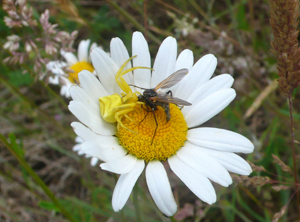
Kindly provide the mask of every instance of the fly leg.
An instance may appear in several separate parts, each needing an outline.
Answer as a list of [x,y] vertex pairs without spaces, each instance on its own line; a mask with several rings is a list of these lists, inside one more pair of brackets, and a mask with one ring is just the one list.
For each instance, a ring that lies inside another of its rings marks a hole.
[[170,94],[172,98],[172,92],[173,91],[169,90],[165,93],[168,94]]
[[[148,110],[148,106],[146,106],[147,109],[144,108],[142,104],[141,107],[141,108],[145,110],[147,113],[144,117],[140,122],[141,123],[145,120],[149,112],[152,112]],[[155,109],[154,108],[154,110],[155,110]]]
[[152,140],[151,145],[153,144],[154,138],[155,137],[158,126],[157,120],[155,114],[155,110],[156,109],[152,108],[153,115],[155,120],[156,126],[153,136]]

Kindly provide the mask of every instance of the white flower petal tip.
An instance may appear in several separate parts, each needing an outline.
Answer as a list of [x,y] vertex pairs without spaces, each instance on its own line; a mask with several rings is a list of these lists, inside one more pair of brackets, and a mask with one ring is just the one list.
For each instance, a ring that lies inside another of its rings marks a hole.
[[121,210],[123,208],[127,201],[138,178],[144,169],[145,165],[144,161],[142,160],[137,160],[137,161],[132,171],[126,174],[122,174],[119,178],[114,190],[112,198],[112,206],[114,211],[117,212]]
[[98,158],[100,160],[107,162],[123,157],[126,155],[126,150],[121,146],[120,146],[118,141],[115,137],[111,136],[104,136],[96,135],[96,138],[87,141],[81,144],[81,150],[90,156]]
[[94,49],[91,53],[91,59],[94,67],[102,84],[106,87],[106,90],[110,93],[108,94],[120,93],[121,91],[115,80],[115,75],[118,71],[119,69],[117,65],[112,59],[109,55],[100,48],[99,47]]
[[91,160],[90,164],[92,165],[90,166],[96,166],[96,165],[98,162],[98,158],[94,157],[92,157]]
[[83,143],[84,142],[83,139],[81,139],[78,135],[75,139],[75,142],[78,143]]
[[[129,55],[127,50],[123,42],[120,38],[113,38],[111,41],[110,45],[110,49],[111,57],[116,63],[120,68],[123,65],[125,61],[129,59]],[[128,67],[130,63],[128,63],[127,65]]]
[[69,91],[71,96],[74,101],[77,101],[85,105],[89,110],[93,111],[94,114],[97,115],[100,113],[100,109],[98,103],[95,103],[95,101],[80,87],[76,85],[73,85],[70,89]]
[[228,88],[230,89],[223,89],[216,92],[210,95],[195,105],[193,105],[189,112],[186,113],[185,116],[186,121],[189,128],[195,127],[200,125],[207,121],[216,115],[220,112],[231,103],[236,96],[236,93],[234,89]]
[[208,81],[210,79],[214,72],[217,65],[217,60],[215,56],[211,54],[208,54],[199,59],[190,70],[189,72],[179,84],[175,92],[174,91],[174,96],[185,100],[197,89],[204,83]]
[[[133,67],[139,66],[144,67],[151,67],[151,61],[149,49],[148,44],[142,33],[138,32],[134,32],[132,39],[132,54],[133,56],[137,55],[136,56],[133,60]],[[150,88],[151,76],[151,71],[148,69],[138,69],[134,70],[134,85],[144,88]],[[136,89],[141,93],[142,93],[142,89]]]
[[204,176],[186,164],[182,161],[175,155],[168,159],[169,164],[171,169],[196,196],[203,201],[209,204],[212,204],[216,202],[216,193],[210,181]]
[[102,169],[103,170],[109,171],[118,174],[124,174],[128,173],[132,170],[136,163],[137,159],[135,156],[131,155],[128,155],[121,157],[105,163],[100,164],[100,166]]
[[81,88],[93,99],[96,104],[100,103],[99,102],[99,98],[102,97],[109,95],[108,93],[103,86],[95,76],[90,72],[86,70],[79,72],[78,76],[80,83]]
[[84,61],[88,62],[88,60],[90,40],[81,40],[80,44],[79,42],[78,51],[78,60],[80,61]]
[[175,38],[171,37],[167,37],[162,43],[159,48],[157,55],[154,62],[152,75],[151,82],[151,88],[153,88],[157,86],[163,80],[174,72],[175,65],[177,54],[177,42]]
[[[122,40],[118,38],[114,38],[111,40],[110,47],[110,52],[112,60],[115,62],[118,67],[121,67],[124,63],[126,61],[129,59],[129,54]],[[133,83],[133,79],[132,72],[130,72],[125,75],[124,76],[125,81],[130,84]],[[131,62],[129,62],[124,68],[124,70],[132,68],[131,67]]]
[[227,187],[232,183],[232,179],[230,175],[226,169],[219,163],[213,158],[201,151],[201,149],[193,149],[192,145],[191,144],[190,146],[188,142],[186,142],[185,146],[178,151],[177,154],[178,158],[186,164],[204,176],[217,183],[225,187]]
[[78,137],[80,137],[83,141],[87,141],[87,140],[95,138],[96,134],[92,132],[89,128],[86,127],[82,124],[78,122],[73,122],[72,121],[71,126]]
[[190,70],[192,68],[194,60],[193,52],[191,50],[187,49],[184,49],[179,55],[177,59],[175,64],[175,68],[174,71],[181,70],[179,69],[186,68]]
[[80,144],[77,144],[73,146],[72,150],[76,152],[77,152],[82,149],[81,148]]
[[186,142],[186,146],[190,148],[205,154],[212,158],[213,158],[220,164],[228,171],[242,175],[249,175],[252,171],[251,167],[248,162],[236,154],[234,153],[216,150],[211,149],[198,146],[193,144],[189,142]]
[[61,49],[61,54],[65,59],[67,62],[69,66],[71,66],[78,62],[78,60],[76,56],[72,53],[70,52],[66,52],[62,50]]
[[254,145],[250,140],[243,136],[237,133],[227,130],[215,128],[203,127],[189,130],[188,133],[187,140],[192,143],[196,145],[212,149],[229,152],[243,153],[247,154],[252,153],[254,149]]
[[173,215],[174,215],[177,210],[177,205],[174,198],[170,185],[166,172],[161,162],[157,161],[152,161],[148,163],[146,170],[146,179],[149,190],[153,199],[155,203],[162,213],[169,217]]
[[[222,74],[220,75],[215,77],[211,79],[202,85],[191,94],[187,99],[187,101],[188,101],[194,105],[195,105],[205,98],[214,93],[218,91],[224,89],[229,88],[233,85],[234,80],[231,75],[227,74]],[[183,112],[185,114],[189,112],[192,108],[192,106],[188,107],[184,107]]]

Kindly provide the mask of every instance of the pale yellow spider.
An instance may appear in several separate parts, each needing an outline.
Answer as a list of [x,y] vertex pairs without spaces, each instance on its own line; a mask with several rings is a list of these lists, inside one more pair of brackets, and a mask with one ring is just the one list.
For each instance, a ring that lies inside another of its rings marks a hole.
[[116,93],[111,95],[99,98],[100,108],[100,113],[103,119],[107,122],[112,123],[116,122],[122,127],[130,131],[130,132],[137,133],[122,124],[121,120],[123,116],[124,116],[130,120],[130,121],[135,122],[126,114],[134,110],[134,107],[138,104],[145,104],[138,101],[137,92],[133,93],[131,89],[123,77],[127,73],[137,69],[152,69],[147,67],[135,67],[125,70],[123,70],[127,63],[131,60],[137,56],[133,56],[126,61],[120,68],[116,74],[115,79],[120,88],[125,92],[120,95]]

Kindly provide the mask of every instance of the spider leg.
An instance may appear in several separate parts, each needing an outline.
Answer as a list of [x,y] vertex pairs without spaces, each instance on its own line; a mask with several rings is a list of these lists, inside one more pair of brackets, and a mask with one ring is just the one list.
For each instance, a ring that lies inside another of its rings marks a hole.
[[125,118],[126,118],[132,122],[138,124],[138,122],[129,117],[127,114],[124,114]]
[[115,114],[115,118],[118,123],[118,129],[119,131],[119,124],[122,127],[133,133],[137,134],[138,133],[130,129],[123,124],[121,120],[122,116],[124,116],[130,120],[132,122],[136,122],[127,115],[127,113],[131,112],[134,108],[136,104],[134,103],[127,103],[129,104],[124,104],[114,108],[113,111]]
[[[127,113],[133,110],[133,109],[129,110],[121,110],[115,113],[115,118],[118,123],[120,126],[133,133],[137,134],[139,133],[132,130],[127,127],[122,123],[121,118],[120,116],[122,115],[126,115],[126,113]],[[119,128],[119,127],[118,125],[118,130]]]
[[130,61],[131,60],[137,56],[135,55],[124,62],[124,63],[120,68],[116,74],[115,79],[120,88],[126,93],[132,92],[131,88],[129,86],[123,77],[126,73],[133,71],[137,69],[147,69],[154,70],[148,67],[143,67],[137,66],[139,67],[134,67],[124,70],[125,67]]

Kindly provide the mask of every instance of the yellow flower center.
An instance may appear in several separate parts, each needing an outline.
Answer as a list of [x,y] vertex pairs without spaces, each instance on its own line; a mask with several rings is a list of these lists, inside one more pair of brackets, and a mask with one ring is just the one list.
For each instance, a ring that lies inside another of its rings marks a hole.
[[131,132],[123,127],[119,127],[118,135],[121,145],[127,149],[128,153],[135,155],[138,158],[147,161],[154,160],[154,159],[163,161],[172,155],[183,146],[187,136],[187,132],[188,128],[183,115],[179,108],[175,104],[170,104],[170,109],[171,119],[166,123],[166,115],[164,109],[160,107],[154,112],[157,122],[157,126],[156,124],[153,112],[148,112],[144,109],[140,105],[137,105],[133,111],[127,114],[131,119],[123,117],[122,122],[124,125],[136,133]]
[[91,72],[95,71],[94,70],[94,67],[89,63],[85,61],[80,61],[82,62],[78,62],[74,64],[69,68],[75,72],[69,72],[69,76],[68,79],[73,83],[79,82],[78,77],[78,73],[82,71],[83,70],[87,70]]

